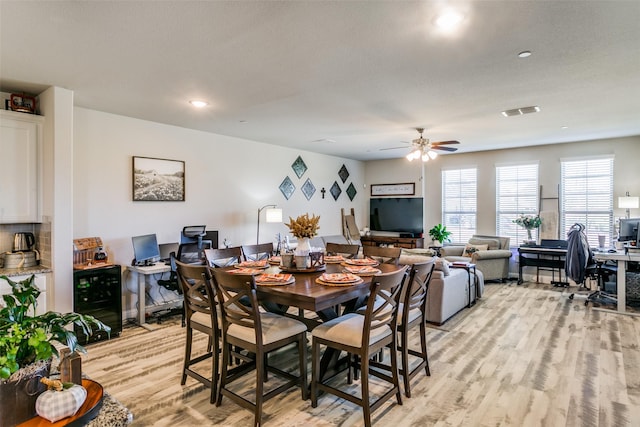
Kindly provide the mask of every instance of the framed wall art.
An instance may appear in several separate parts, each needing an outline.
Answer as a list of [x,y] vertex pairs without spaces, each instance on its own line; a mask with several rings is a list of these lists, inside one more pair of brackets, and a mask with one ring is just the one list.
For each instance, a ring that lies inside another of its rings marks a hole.
[[132,181],[133,185],[133,201],[185,201],[185,161],[141,157],[133,156],[133,177]]
[[398,183],[396,184],[373,184],[370,186],[371,190],[371,196],[385,196],[408,195],[415,195],[415,183]]

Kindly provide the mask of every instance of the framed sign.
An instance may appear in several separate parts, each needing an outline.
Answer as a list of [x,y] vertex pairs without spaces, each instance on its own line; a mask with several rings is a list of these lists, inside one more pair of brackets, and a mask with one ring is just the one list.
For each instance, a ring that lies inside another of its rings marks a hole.
[[408,195],[415,195],[415,183],[397,183],[395,184],[373,184],[370,186],[371,190],[371,196],[385,196]]
[[133,156],[133,201],[185,201],[185,161],[140,157]]

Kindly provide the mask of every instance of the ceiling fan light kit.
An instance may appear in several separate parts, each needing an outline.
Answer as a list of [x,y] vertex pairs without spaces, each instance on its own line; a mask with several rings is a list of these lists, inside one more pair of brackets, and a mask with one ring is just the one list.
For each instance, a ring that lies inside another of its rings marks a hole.
[[419,133],[419,138],[413,140],[412,143],[413,147],[410,152],[406,157],[410,161],[420,159],[425,162],[436,159],[438,154],[435,150],[440,150],[452,152],[456,151],[457,148],[445,146],[447,145],[460,144],[456,141],[429,142],[431,141],[423,137],[424,128],[415,128]]

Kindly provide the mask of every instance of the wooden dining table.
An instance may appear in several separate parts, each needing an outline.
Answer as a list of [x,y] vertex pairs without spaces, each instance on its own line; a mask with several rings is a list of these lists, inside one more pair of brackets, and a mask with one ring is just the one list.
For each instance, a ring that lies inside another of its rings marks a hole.
[[[276,304],[282,308],[282,313],[302,321],[311,329],[319,321],[301,317],[302,312],[296,317],[290,313],[286,313],[287,307],[296,307],[300,309],[315,312],[322,323],[335,318],[340,314],[336,308],[342,306],[342,314],[351,312],[363,305],[369,292],[372,276],[361,275],[362,283],[345,286],[332,286],[321,284],[316,281],[323,273],[338,273],[345,272],[345,265],[327,263],[324,270],[316,271],[305,271],[285,270],[294,276],[295,282],[290,284],[278,286],[257,286],[258,299],[261,303],[268,302]],[[346,358],[340,359],[340,352],[329,348],[323,355],[320,366],[321,375],[322,379],[330,377],[344,370],[346,366]],[[383,273],[390,273],[396,271],[402,267],[391,264],[381,264],[376,267]],[[267,274],[276,274],[282,272],[278,265],[273,265],[263,271]]]

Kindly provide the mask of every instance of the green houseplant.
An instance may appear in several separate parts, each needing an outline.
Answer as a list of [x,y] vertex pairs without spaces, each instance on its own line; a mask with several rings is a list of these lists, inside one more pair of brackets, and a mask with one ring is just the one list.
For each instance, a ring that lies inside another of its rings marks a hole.
[[434,242],[439,242],[441,246],[445,241],[450,242],[449,238],[452,232],[447,231],[445,226],[438,224],[431,228],[428,233]]
[[26,419],[1,420],[0,424],[15,422],[16,424],[30,418],[29,414],[35,414],[35,395],[30,399],[21,395],[22,391],[27,388],[26,384],[32,375],[47,376],[52,356],[59,355],[54,343],[66,345],[72,353],[76,351],[86,353],[85,349],[79,344],[74,331],[66,328],[74,324],[81,327],[88,336],[95,330],[110,332],[110,328],[92,316],[73,313],[63,314],[51,311],[36,316],[37,299],[41,292],[35,284],[35,275],[26,279],[16,282],[5,276],[0,277],[8,282],[12,289],[12,293],[1,297],[3,302],[0,311],[0,413],[8,414],[13,413],[17,417],[24,416],[24,412],[15,406],[22,404],[29,406],[26,410]]

